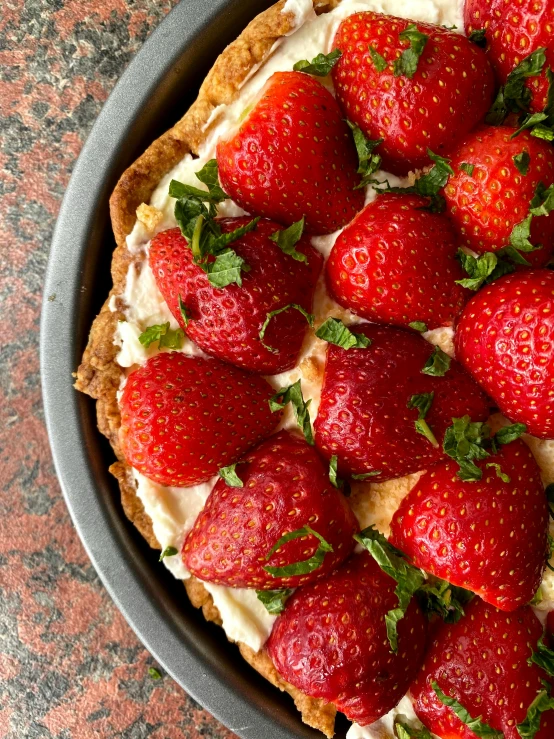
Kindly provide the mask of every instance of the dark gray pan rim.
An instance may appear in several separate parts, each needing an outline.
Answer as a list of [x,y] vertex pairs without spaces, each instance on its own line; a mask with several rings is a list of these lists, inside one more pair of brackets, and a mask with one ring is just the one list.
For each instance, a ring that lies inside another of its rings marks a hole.
[[[206,623],[200,613],[192,608],[181,585],[170,576],[122,512],[117,485],[107,470],[114,456],[96,427],[94,402],[72,389],[72,375],[79,363],[93,317],[98,311],[110,287],[109,267],[114,243],[108,216],[108,197],[121,173],[155,137],[177,120],[188,107],[217,54],[232,41],[255,15],[272,3],[267,0],[183,0],[160,25],[130,64],[103,109],[78,160],[61,208],[52,244],[45,286],[41,328],[41,371],[47,425],[56,468],[71,516],[87,551],[106,588],[133,629],[162,667],[191,695],[236,734],[245,739],[287,739],[322,736],[302,724],[289,696],[282,695],[246,664],[218,627]],[[345,736],[346,724],[337,727],[339,739]]]

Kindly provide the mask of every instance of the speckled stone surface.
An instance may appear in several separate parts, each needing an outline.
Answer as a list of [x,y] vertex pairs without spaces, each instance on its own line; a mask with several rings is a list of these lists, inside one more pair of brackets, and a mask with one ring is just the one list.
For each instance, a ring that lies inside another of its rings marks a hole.
[[148,672],[157,666],[128,627],[100,583],[71,524],[53,468],[41,404],[38,351],[41,292],[53,226],[74,162],[93,122],[122,71],[146,38],[178,0],[0,0],[0,269],[0,614],[0,738],[82,739],[119,737],[127,739],[195,739],[199,737],[230,739],[234,736],[207,714],[167,676]]

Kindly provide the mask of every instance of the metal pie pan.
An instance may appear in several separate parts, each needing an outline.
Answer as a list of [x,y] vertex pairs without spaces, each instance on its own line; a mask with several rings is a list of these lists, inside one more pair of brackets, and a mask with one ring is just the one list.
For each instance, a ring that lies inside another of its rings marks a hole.
[[[87,551],[106,588],[134,631],[164,669],[194,698],[237,735],[246,739],[322,738],[320,733],[303,725],[291,699],[264,680],[241,658],[236,647],[227,641],[222,629],[205,621],[201,613],[190,605],[183,587],[157,561],[157,556],[123,514],[117,483],[107,470],[114,458],[112,450],[97,430],[94,401],[72,389],[72,374],[78,366],[92,321],[109,291],[111,254],[115,246],[109,220],[108,198],[123,170],[186,111],[217,55],[234,39],[254,16],[272,3],[258,0],[183,0],[156,29],[126,70],[103,109],[78,160],[61,208],[52,244],[45,287],[41,331],[41,367],[46,418],[56,468],[71,516]],[[348,725],[338,718],[337,739],[344,738]]]

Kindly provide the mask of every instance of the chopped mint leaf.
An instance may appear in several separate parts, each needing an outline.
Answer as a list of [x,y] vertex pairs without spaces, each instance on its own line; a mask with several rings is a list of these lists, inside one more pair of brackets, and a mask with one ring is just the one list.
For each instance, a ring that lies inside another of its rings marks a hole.
[[434,396],[434,392],[412,395],[407,404],[407,408],[412,409],[416,408],[418,411],[418,419],[414,421],[415,425],[416,431],[426,437],[434,447],[438,447],[439,445],[437,440],[430,427],[424,419],[432,404]]
[[294,309],[300,312],[306,319],[311,328],[313,325],[314,319],[314,315],[309,313],[300,305],[291,303],[283,307],[267,313],[266,318],[259,333],[259,337],[262,344],[267,350],[273,353],[278,353],[278,350],[264,343],[264,338],[266,330],[272,318],[290,309]]
[[394,720],[394,728],[395,736],[399,739],[432,739],[432,736],[428,729],[422,725],[421,728],[415,728],[409,725],[405,716],[398,714]]
[[542,112],[538,112],[540,113],[529,114],[525,116],[521,123],[520,127],[512,134],[510,138],[512,139],[516,137],[523,131],[537,126],[547,119],[548,116]]
[[298,425],[302,431],[306,440],[310,445],[314,446],[314,441],[310,418],[308,409],[312,399],[304,401],[301,386],[301,381],[300,379],[293,384],[279,390],[269,401],[269,407],[272,412],[282,409],[290,402]]
[[372,340],[361,333],[356,333],[344,325],[340,319],[330,317],[316,330],[315,335],[319,338],[347,350],[354,348],[366,348],[370,346]]
[[157,341],[160,349],[164,347],[174,349],[181,349],[184,339],[184,333],[181,328],[175,329],[170,329],[170,323],[167,322],[163,324],[153,325],[147,328],[144,332],[139,335],[139,342],[147,348],[153,343]]
[[540,604],[542,602],[543,598],[543,593],[541,587],[539,587],[532,599],[529,603],[530,606],[536,606]]
[[402,553],[389,543],[385,537],[379,532],[372,525],[354,536],[354,539],[368,550],[384,572],[394,579],[398,583],[395,592],[398,599],[398,607],[388,612],[385,617],[387,636],[393,653],[397,653],[398,645],[397,623],[404,617],[413,596],[425,581],[422,571],[407,562]]
[[208,279],[211,285],[218,288],[223,288],[235,282],[240,288],[242,284],[241,270],[248,271],[246,263],[244,259],[231,249],[226,249],[216,256],[215,261],[206,263],[205,267],[208,274]]
[[[531,213],[522,221],[513,227],[510,237],[510,244],[513,249],[519,252],[530,252],[542,247],[538,246],[534,246],[530,241],[530,231],[533,214]],[[510,250],[510,256],[512,256],[512,252]]]
[[530,665],[534,663],[543,669],[550,677],[554,677],[554,651],[547,646],[544,641],[544,636],[541,636],[537,644],[537,648],[536,649],[528,660],[528,664]]
[[484,722],[481,717],[473,718],[465,708],[455,699],[444,694],[435,680],[433,680],[431,685],[441,703],[450,708],[457,717],[480,739],[504,739],[504,733],[494,729]]
[[460,479],[466,481],[476,481],[482,479],[482,470],[474,464],[473,460],[482,460],[491,455],[483,446],[490,440],[490,427],[484,422],[471,422],[470,417],[466,415],[461,418],[453,419],[453,425],[446,429],[443,445],[444,452],[456,461],[460,468],[457,474]]
[[510,443],[519,438],[522,434],[526,433],[527,428],[525,424],[519,423],[515,423],[501,428],[494,434],[494,441],[499,444],[504,445]]
[[546,559],[546,564],[548,568],[552,571],[554,571],[554,567],[550,564],[550,560],[551,560],[554,554],[554,536],[553,538],[549,532],[547,536],[548,542],[548,551]]
[[423,367],[421,372],[427,375],[443,377],[450,368],[451,359],[440,347],[435,346],[433,351]]
[[178,554],[178,549],[172,546],[167,546],[161,553],[159,559],[160,563],[164,558],[165,560],[165,557],[174,556]]
[[162,678],[162,676],[160,672],[155,668],[154,667],[150,667],[148,671],[149,676],[154,680],[158,680]]
[[469,36],[469,40],[481,48],[485,48],[487,44],[486,37],[486,29],[477,29],[472,31]]
[[302,219],[294,223],[290,227],[279,230],[270,235],[270,239],[275,242],[284,253],[290,256],[297,261],[307,263],[308,261],[307,256],[301,252],[297,251],[296,245],[302,236],[305,224],[305,219],[303,216]]
[[488,284],[503,275],[514,271],[515,267],[511,264],[501,259],[494,253],[488,252],[476,258],[458,249],[458,256],[463,268],[470,277],[455,281],[460,285],[471,290],[476,290],[480,288],[483,283]]
[[403,194],[414,193],[430,199],[429,205],[424,209],[434,212],[442,212],[445,208],[445,200],[440,191],[446,184],[450,175],[454,175],[454,171],[450,165],[448,159],[435,154],[429,149],[427,149],[427,154],[434,163],[433,167],[428,172],[417,179],[413,186],[405,187],[391,187],[388,181],[377,183],[385,187],[373,187],[378,194],[387,193],[396,193]]
[[511,479],[507,474],[503,472],[499,463],[490,462],[485,465],[488,469],[491,467],[495,469],[497,477],[506,483],[510,483]]
[[473,598],[473,593],[460,587],[454,586],[444,580],[435,577],[431,577],[420,588],[419,593],[423,610],[429,616],[433,614],[438,614],[446,623],[457,623],[465,613],[464,606]]
[[238,462],[233,464],[219,469],[218,473],[221,478],[226,482],[227,486],[232,487],[244,487],[243,481],[239,477],[236,471],[237,464],[241,464]]
[[178,297],[178,301],[180,314],[186,327],[188,327],[189,321],[191,320],[191,316],[182,299],[180,294]]
[[276,551],[290,541],[302,537],[315,536],[320,542],[316,551],[310,558],[304,561],[279,567],[265,566],[264,570],[274,577],[288,577],[308,574],[319,568],[323,563],[326,553],[334,551],[332,546],[317,532],[308,526],[305,526],[296,530],[283,535],[272,548],[266,556],[266,560],[269,560]]
[[516,726],[519,736],[523,739],[534,739],[540,728],[542,713],[554,709],[554,698],[550,694],[551,687],[546,683],[542,683],[548,685],[549,690],[543,690],[538,693],[536,697],[529,706],[525,720]]
[[475,167],[475,165],[470,163],[464,162],[463,161],[460,165],[460,169],[461,169],[467,174],[472,177]]
[[554,183],[547,188],[546,188],[541,181],[537,186],[535,194],[531,202],[530,212],[532,216],[544,216],[549,215],[554,208]]
[[336,488],[341,490],[344,486],[344,482],[337,477],[337,471],[338,459],[336,455],[333,455],[329,461],[329,477],[331,484]]
[[351,475],[352,479],[360,481],[363,481],[375,476],[382,474],[382,470],[375,470],[368,472],[364,473],[354,474]]
[[428,41],[428,36],[420,32],[415,24],[410,24],[404,31],[399,34],[399,40],[409,42],[410,47],[402,52],[400,58],[396,59],[393,65],[394,76],[405,76],[412,79],[417,69],[420,58]]
[[539,124],[539,125],[534,126],[530,133],[534,137],[551,142],[554,141],[554,130],[549,128],[544,125]]
[[373,151],[385,140],[381,138],[374,140],[367,139],[359,127],[347,120],[348,125],[352,131],[354,142],[358,156],[359,165],[356,173],[363,175],[361,181],[354,189],[359,189],[364,187],[373,182],[372,175],[381,167],[381,157]]
[[413,321],[408,324],[410,328],[411,328],[421,333],[425,333],[428,329],[425,323],[421,321]]
[[541,47],[524,58],[520,64],[509,74],[505,85],[500,88],[496,98],[484,121],[491,125],[501,125],[509,113],[524,113],[528,111],[532,96],[530,91],[525,85],[525,80],[530,77],[538,76],[541,72],[546,61],[545,48]]
[[378,72],[382,72],[386,69],[388,64],[385,58],[380,54],[377,51],[373,46],[369,46],[369,50],[373,63],[375,67]]
[[265,607],[268,612],[273,615],[278,615],[284,610],[286,601],[293,591],[293,589],[281,589],[277,590],[257,590],[256,593],[258,599]]
[[308,60],[301,60],[295,63],[293,67],[293,71],[301,71],[314,76],[323,77],[327,76],[335,65],[342,55],[342,51],[338,49],[335,49],[327,55],[320,53],[309,62]]

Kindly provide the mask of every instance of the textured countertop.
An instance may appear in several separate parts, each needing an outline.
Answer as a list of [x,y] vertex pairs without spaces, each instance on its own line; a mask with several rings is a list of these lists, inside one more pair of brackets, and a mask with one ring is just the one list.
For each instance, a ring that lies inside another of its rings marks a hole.
[[54,739],[125,738],[182,739],[234,737],[197,705],[159,668],[134,635],[99,582],[70,521],[53,468],[41,404],[38,351],[41,293],[51,237],[60,203],[76,159],[97,114],[126,65],[153,29],[178,0],[0,0],[0,221],[2,242],[0,246],[0,552],[0,737]]

